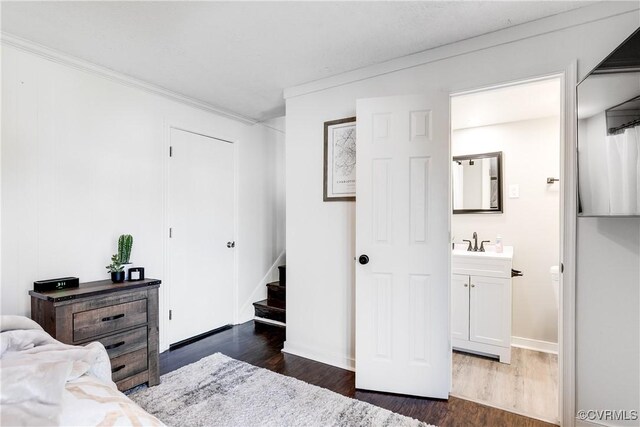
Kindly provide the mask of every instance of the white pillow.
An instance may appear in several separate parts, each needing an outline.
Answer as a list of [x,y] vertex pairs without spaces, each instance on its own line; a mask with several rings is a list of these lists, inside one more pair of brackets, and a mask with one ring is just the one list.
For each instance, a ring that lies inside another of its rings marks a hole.
[[41,326],[34,321],[24,316],[12,315],[2,315],[0,318],[0,332],[15,330],[30,330],[34,329],[39,330],[44,330]]

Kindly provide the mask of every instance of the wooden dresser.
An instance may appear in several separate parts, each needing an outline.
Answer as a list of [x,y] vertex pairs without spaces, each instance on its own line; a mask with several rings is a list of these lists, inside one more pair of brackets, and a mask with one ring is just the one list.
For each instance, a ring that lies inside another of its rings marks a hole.
[[151,386],[159,384],[159,364],[158,289],[161,281],[153,279],[114,284],[110,280],[82,283],[79,288],[46,292],[30,291],[31,299],[31,317],[56,339],[66,344],[81,345],[96,341],[101,342],[107,350],[111,363],[113,380],[121,391],[145,383]]

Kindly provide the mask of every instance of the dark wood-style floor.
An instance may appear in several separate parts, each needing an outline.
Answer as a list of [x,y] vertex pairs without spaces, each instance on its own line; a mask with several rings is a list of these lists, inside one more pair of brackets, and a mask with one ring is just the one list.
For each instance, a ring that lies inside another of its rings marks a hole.
[[465,400],[452,397],[447,401],[420,398],[356,390],[354,385],[355,381],[355,374],[349,371],[281,352],[285,338],[285,329],[271,326],[256,324],[250,321],[174,350],[165,352],[160,355],[161,375],[170,372],[214,353],[219,352],[236,359],[325,388],[349,397],[364,401],[419,420],[442,427],[453,426],[497,426],[550,427],[550,424]]

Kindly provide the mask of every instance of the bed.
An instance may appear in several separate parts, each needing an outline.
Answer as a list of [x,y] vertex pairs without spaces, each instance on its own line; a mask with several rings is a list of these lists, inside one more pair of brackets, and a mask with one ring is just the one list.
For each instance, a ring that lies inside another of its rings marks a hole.
[[64,344],[54,339],[32,320],[22,316],[0,316],[0,425],[8,426],[163,426],[162,422],[142,409],[117,389],[111,378],[111,367],[107,353],[102,344],[94,342],[84,346],[73,346]]

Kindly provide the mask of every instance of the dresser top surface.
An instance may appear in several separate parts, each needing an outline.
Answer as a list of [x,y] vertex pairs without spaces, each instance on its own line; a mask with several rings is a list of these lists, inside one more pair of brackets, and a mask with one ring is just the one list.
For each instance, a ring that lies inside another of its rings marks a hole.
[[114,283],[110,280],[105,280],[82,283],[77,288],[73,288],[43,292],[29,291],[30,295],[35,298],[55,302],[72,300],[117,292],[141,289],[142,288],[158,288],[161,283],[161,280],[149,278],[135,281],[126,281],[122,283]]

